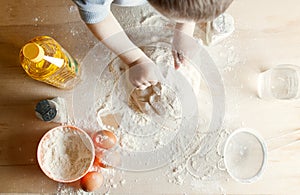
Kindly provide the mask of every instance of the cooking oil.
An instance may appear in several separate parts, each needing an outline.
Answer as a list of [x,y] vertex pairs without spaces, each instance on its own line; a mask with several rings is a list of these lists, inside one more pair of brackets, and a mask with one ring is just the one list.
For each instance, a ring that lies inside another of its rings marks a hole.
[[56,87],[64,89],[70,89],[74,87],[80,80],[80,74],[79,65],[75,59],[56,41],[52,38],[48,36],[38,36],[29,41],[25,46],[23,46],[20,52],[20,61],[22,66],[26,72],[29,76],[36,80],[41,81]]

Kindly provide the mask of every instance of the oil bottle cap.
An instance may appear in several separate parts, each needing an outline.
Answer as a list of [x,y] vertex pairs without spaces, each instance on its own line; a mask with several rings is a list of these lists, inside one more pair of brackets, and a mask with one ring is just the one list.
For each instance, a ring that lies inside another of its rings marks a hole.
[[44,51],[42,47],[35,43],[30,43],[26,44],[23,48],[23,55],[27,58],[33,62],[37,63],[38,62],[42,60],[44,56]]

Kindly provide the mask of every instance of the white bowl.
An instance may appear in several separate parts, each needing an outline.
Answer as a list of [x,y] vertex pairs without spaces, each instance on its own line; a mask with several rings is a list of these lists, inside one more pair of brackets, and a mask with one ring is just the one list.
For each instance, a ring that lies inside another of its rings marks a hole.
[[238,129],[231,134],[226,141],[224,149],[224,163],[227,170],[230,176],[237,181],[243,183],[251,183],[259,179],[263,172],[266,166],[267,158],[267,148],[263,138],[257,133],[253,130],[249,128],[242,128]]

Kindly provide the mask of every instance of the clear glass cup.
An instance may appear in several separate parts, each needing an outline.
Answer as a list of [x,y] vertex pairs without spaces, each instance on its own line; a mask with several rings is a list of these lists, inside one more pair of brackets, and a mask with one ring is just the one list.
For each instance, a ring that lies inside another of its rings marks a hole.
[[262,99],[275,99],[286,100],[295,99],[299,98],[300,94],[300,66],[294,65],[285,64],[281,65],[278,65],[266,71],[261,73],[258,78],[258,96]]

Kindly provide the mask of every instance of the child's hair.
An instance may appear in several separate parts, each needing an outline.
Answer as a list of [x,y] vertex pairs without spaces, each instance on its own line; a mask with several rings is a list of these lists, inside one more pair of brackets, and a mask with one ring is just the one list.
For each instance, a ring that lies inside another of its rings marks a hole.
[[160,12],[167,17],[177,19],[183,19],[188,21],[201,22],[205,22],[213,20],[215,18],[224,12],[229,6],[231,4],[233,0],[148,0],[149,3],[156,9]]

